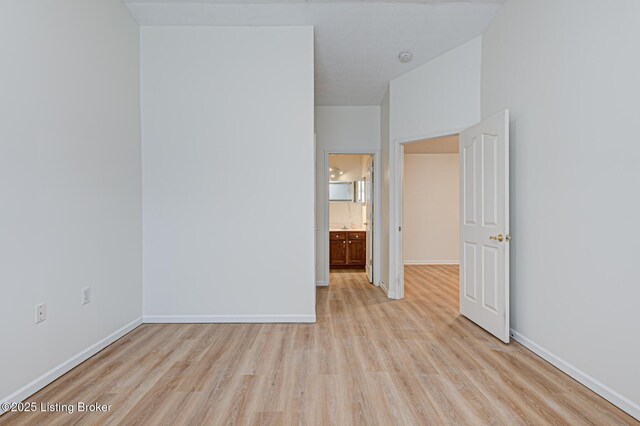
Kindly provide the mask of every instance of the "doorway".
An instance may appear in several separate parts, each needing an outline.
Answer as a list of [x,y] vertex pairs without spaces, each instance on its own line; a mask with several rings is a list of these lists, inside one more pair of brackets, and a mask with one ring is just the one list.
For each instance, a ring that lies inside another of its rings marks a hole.
[[[459,268],[459,313],[507,344],[510,340],[509,294],[510,290],[509,270],[511,237],[509,229],[509,110],[504,110],[466,129],[451,134],[459,133],[459,239],[460,243]],[[392,245],[392,259],[390,264],[396,272],[390,272],[391,277],[396,276],[393,298],[403,299],[405,285],[403,255],[403,208],[402,204],[404,187],[403,176],[405,146],[412,144],[413,140],[403,141],[396,141],[396,157],[392,161],[395,166],[395,189],[391,196],[396,212],[391,221],[391,229],[397,229]],[[442,135],[434,135],[431,140]]]
[[376,178],[379,166],[378,152],[373,152],[327,152],[325,158],[326,173],[325,216],[324,236],[326,243],[326,254],[325,258],[326,276],[331,282],[331,277],[338,273],[351,274],[358,279],[379,286],[379,271],[378,267],[379,251],[379,228],[377,223],[378,211],[379,182]]
[[459,134],[404,144],[403,152],[402,215],[403,236],[402,241],[402,265],[406,284],[405,297],[410,298],[428,294],[430,303],[446,304],[448,309],[458,311],[459,247]]

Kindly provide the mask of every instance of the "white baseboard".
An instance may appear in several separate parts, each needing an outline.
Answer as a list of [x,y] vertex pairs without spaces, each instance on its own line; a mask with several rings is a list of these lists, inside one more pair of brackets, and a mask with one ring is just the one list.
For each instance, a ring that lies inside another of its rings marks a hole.
[[459,265],[459,261],[457,260],[405,260],[403,265],[417,265],[415,266],[424,265]]
[[380,281],[379,286],[385,293],[386,294],[388,298],[395,299],[395,293],[392,291],[390,291],[384,282]]
[[316,318],[315,314],[310,315],[151,315],[143,317],[143,323],[316,323]]
[[596,393],[633,417],[640,420],[640,405],[632,401],[565,361],[544,348],[535,343],[511,328],[511,337],[525,347],[545,360],[571,377]]
[[329,283],[326,281],[316,281],[316,286],[319,287],[329,286]]
[[[71,370],[97,353],[124,336],[142,324],[142,318],[139,318],[119,329],[96,343],[65,361],[10,395],[0,400],[1,403],[9,402],[10,403],[17,403],[23,401],[61,376]],[[0,408],[0,415],[7,411]]]

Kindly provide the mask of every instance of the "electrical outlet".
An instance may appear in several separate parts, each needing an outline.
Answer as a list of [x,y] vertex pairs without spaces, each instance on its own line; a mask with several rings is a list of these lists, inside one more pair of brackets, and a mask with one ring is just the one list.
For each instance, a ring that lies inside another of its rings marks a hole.
[[82,304],[84,305],[90,303],[90,287],[86,287],[82,289]]
[[35,322],[36,324],[46,320],[46,304],[43,303],[41,304],[36,305],[36,317]]

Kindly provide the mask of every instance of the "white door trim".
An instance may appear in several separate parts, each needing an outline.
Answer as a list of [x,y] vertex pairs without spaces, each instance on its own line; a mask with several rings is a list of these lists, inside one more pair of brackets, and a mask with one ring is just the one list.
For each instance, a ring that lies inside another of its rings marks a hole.
[[380,211],[381,172],[380,153],[379,149],[333,149],[324,149],[324,156],[322,178],[324,221],[324,243],[325,259],[324,264],[326,285],[329,285],[329,276],[330,272],[329,259],[329,184],[329,155],[374,155],[374,178],[373,187],[374,193],[373,220],[374,224],[373,229],[374,238],[373,243],[373,283],[376,287],[380,285],[380,262],[381,256],[380,237],[381,233],[380,220]]
[[440,131],[418,136],[395,139],[391,150],[390,151],[390,164],[394,165],[393,181],[392,186],[394,190],[390,195],[390,199],[393,215],[390,215],[389,221],[390,239],[390,250],[389,277],[389,290],[390,298],[399,299],[404,299],[404,271],[402,231],[398,231],[403,226],[402,219],[403,212],[402,208],[403,192],[404,161],[404,145],[419,142],[426,140],[439,138],[458,134],[467,127],[453,129]]

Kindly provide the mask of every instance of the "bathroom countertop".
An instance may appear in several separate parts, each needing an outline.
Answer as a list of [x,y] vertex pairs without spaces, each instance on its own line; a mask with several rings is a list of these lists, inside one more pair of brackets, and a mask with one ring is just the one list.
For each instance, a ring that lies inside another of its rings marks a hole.
[[343,229],[339,228],[335,229],[331,228],[330,231],[331,232],[364,232],[367,230],[363,228],[346,229]]

